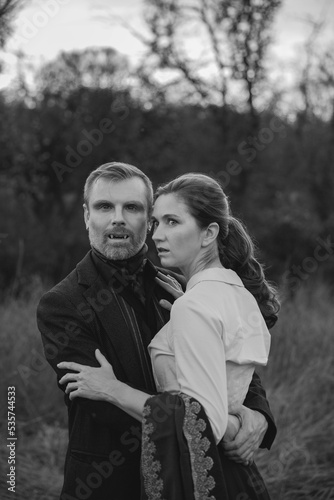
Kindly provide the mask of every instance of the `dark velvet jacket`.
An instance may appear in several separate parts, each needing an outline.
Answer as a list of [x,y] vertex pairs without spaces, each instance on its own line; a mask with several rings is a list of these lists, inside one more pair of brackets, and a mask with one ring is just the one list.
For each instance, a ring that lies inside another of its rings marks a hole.
[[[118,379],[150,394],[151,390],[146,386],[134,337],[117,299],[118,290],[113,290],[103,279],[96,267],[89,252],[67,277],[42,297],[37,312],[37,319],[42,338],[46,358],[56,373],[58,381],[65,373],[57,368],[59,361],[74,361],[85,365],[98,366],[95,356],[95,349],[99,348],[111,364]],[[93,500],[140,500],[140,477],[139,470],[141,439],[141,427],[140,423],[112,404],[80,398],[70,401],[67,395],[63,395],[68,411],[69,441],[64,470],[64,482],[61,499],[66,500],[86,498]],[[276,427],[259,378],[255,373],[244,404],[250,408],[259,411],[265,415],[269,425],[262,446],[270,448],[276,434]],[[147,306],[148,310],[155,303],[164,298],[172,302],[171,296],[153,281],[158,270],[148,261],[145,267],[145,284],[151,291]],[[161,313],[165,321],[169,321],[169,312],[161,307]],[[60,389],[64,391],[64,387],[59,385]]]

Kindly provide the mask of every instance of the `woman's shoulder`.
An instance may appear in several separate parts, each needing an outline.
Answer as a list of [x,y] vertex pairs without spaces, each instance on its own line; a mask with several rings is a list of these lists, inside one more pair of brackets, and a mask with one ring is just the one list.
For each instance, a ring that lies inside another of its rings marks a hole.
[[193,275],[190,279],[187,285],[187,291],[199,286],[202,288],[206,288],[208,289],[217,287],[217,284],[226,285],[232,285],[244,288],[243,282],[235,271],[221,267],[217,267],[213,268],[205,269]]

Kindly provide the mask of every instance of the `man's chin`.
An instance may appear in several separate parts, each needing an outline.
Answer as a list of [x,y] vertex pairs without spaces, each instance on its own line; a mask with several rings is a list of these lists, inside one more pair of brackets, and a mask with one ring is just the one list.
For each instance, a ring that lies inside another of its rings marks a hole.
[[111,249],[109,245],[99,250],[107,259],[112,260],[124,260],[128,259],[133,256],[140,251],[135,248],[131,247],[132,248],[120,247],[122,246],[112,248]]

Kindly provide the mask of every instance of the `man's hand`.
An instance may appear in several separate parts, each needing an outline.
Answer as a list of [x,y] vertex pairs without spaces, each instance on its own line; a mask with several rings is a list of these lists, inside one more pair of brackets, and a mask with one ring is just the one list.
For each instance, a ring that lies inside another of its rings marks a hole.
[[240,429],[232,441],[227,441],[223,440],[222,444],[226,457],[238,463],[249,465],[253,460],[254,454],[258,449],[262,441],[268,426],[266,419],[263,414],[257,411],[254,411],[244,406],[240,406],[234,413],[240,417],[241,421],[241,425]]

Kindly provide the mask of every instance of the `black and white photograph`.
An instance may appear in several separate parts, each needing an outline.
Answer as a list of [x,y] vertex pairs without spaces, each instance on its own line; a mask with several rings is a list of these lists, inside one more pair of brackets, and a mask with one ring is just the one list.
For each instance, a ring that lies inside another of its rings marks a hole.
[[334,2],[330,0],[0,0],[0,431],[0,499],[12,500],[334,500],[334,337]]

